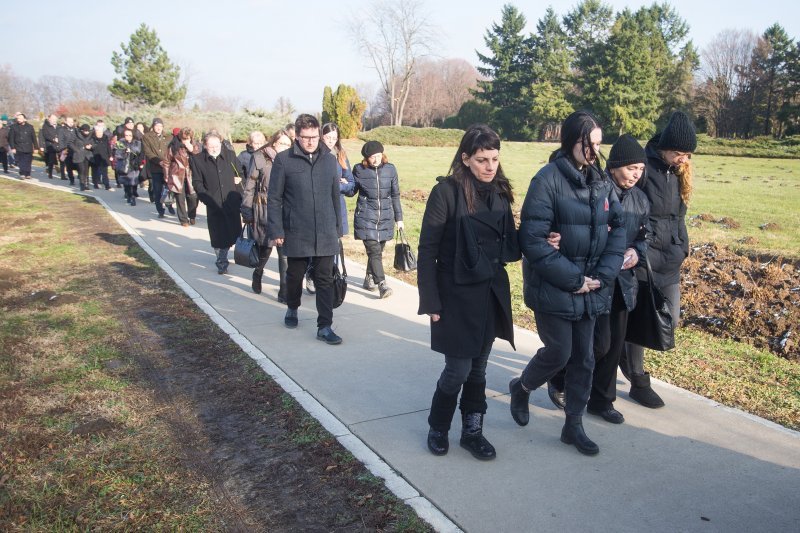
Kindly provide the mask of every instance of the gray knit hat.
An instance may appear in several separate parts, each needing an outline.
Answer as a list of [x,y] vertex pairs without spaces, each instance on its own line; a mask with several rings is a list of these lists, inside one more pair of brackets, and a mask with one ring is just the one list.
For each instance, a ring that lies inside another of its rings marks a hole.
[[660,135],[658,143],[659,150],[672,150],[682,152],[692,153],[696,150],[697,144],[696,130],[688,116],[684,113],[680,111],[676,111],[671,116],[666,126]]

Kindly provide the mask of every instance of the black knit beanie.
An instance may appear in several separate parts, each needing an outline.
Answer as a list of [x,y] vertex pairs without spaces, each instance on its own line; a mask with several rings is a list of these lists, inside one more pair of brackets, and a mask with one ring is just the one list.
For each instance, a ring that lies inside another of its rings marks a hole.
[[611,148],[607,162],[607,168],[612,169],[622,167],[633,164],[641,163],[645,163],[646,159],[645,151],[634,137],[628,134],[624,134],[618,138]]
[[363,146],[361,152],[362,156],[367,159],[373,155],[384,152],[384,147],[380,142],[376,141],[367,141]]
[[697,142],[695,127],[685,113],[676,110],[671,116],[659,139],[658,144],[659,149],[664,150],[672,150],[682,152],[692,153],[696,150]]

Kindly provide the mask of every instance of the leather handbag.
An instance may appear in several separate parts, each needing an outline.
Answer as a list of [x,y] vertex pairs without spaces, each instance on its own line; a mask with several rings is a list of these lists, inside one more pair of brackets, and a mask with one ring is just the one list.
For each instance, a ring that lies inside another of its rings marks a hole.
[[397,242],[395,245],[394,268],[398,270],[407,272],[415,270],[417,267],[417,262],[411,247],[406,238],[403,230],[398,228],[397,235]]
[[259,261],[259,253],[257,241],[253,237],[252,224],[245,224],[239,237],[237,238],[234,249],[234,262],[238,265],[250,268],[254,268],[258,267]]
[[647,281],[639,281],[636,307],[628,314],[626,341],[647,348],[658,351],[666,351],[675,347],[674,326],[675,320],[671,313],[670,303],[653,281],[653,275],[649,259],[645,258]]
[[[347,275],[342,242],[340,238],[339,243],[339,254],[334,262],[333,269],[333,281],[334,295],[333,308],[338,308],[344,301],[347,290]],[[340,259],[342,269],[340,273],[338,264]]]

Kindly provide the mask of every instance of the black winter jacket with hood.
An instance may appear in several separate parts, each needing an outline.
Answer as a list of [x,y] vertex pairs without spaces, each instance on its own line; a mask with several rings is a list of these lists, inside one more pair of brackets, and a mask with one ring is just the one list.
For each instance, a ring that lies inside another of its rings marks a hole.
[[[610,311],[609,291],[604,289],[612,286],[620,271],[625,245],[625,229],[621,205],[610,181],[595,166],[585,167],[586,175],[577,169],[571,159],[560,152],[553,161],[541,169],[532,179],[522,207],[519,235],[520,248],[527,261],[525,266],[524,297],[526,305],[535,311],[549,314],[570,320],[580,320],[586,316],[593,317]],[[583,294],[575,294],[583,285],[585,276],[600,280],[602,288]],[[561,233],[560,249],[556,250],[546,241],[550,232]]]
[[355,186],[349,195],[358,194],[354,216],[354,237],[358,240],[364,240],[387,241],[393,239],[395,222],[403,220],[400,198],[399,181],[398,174],[395,166],[390,163],[381,164],[378,168],[366,166],[360,163],[355,165],[353,172]]
[[[620,201],[624,217],[626,249],[631,248],[636,250],[638,257],[638,265],[644,265],[647,252],[647,240],[649,236],[649,213],[650,205],[646,195],[639,188],[622,189],[614,182],[613,178],[608,176]],[[626,307],[630,311],[635,308],[638,289],[638,282],[636,276],[636,268],[621,270],[617,279]],[[613,296],[613,286],[609,291],[609,296]]]
[[[681,198],[679,180],[674,172],[674,168],[666,164],[659,153],[657,146],[658,135],[648,142],[645,149],[647,157],[646,166],[646,174],[637,185],[646,195],[650,203],[650,227],[652,234],[648,249],[648,256],[654,275],[656,285],[660,287],[680,283],[680,266],[689,253],[689,244],[687,228],[685,222],[687,207]],[[646,279],[643,263],[641,268],[637,267],[637,275],[642,279]]]

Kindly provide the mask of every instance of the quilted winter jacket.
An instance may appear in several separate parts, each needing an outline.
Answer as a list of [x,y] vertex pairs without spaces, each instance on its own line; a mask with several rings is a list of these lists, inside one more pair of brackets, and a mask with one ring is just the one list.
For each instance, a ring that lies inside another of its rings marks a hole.
[[353,172],[355,184],[352,194],[358,193],[354,217],[354,238],[360,240],[366,240],[387,241],[393,239],[395,222],[403,220],[402,210],[400,200],[399,181],[396,167],[390,163],[384,164],[377,168],[367,167],[360,163],[355,165]]
[[[561,317],[570,320],[578,320],[585,316],[593,317],[610,311],[609,291],[603,289],[612,286],[621,268],[625,244],[625,230],[622,209],[612,185],[595,167],[588,167],[589,179],[577,169],[568,157],[560,153],[553,161],[541,169],[532,179],[522,207],[519,235],[521,252],[527,261],[525,266],[524,297],[526,305],[536,311]],[[582,294],[573,293],[583,285],[584,275],[601,280],[601,289]],[[546,241],[550,232],[561,233],[560,249],[556,250]]]

